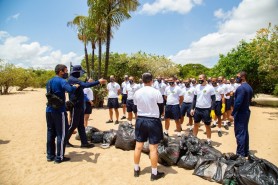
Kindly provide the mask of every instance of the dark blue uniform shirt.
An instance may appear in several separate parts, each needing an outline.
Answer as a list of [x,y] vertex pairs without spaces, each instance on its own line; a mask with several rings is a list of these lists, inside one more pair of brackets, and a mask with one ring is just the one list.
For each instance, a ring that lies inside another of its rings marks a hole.
[[[69,85],[69,83],[64,79],[58,76],[55,76],[47,82],[46,89],[47,89],[49,82],[50,84],[50,86],[53,93],[59,97],[65,102],[65,91],[70,92],[68,93],[73,93],[76,89],[76,87]],[[46,112],[66,112],[65,105],[59,109],[55,109],[49,106],[46,107]]]
[[253,94],[253,90],[251,86],[247,83],[242,83],[237,89],[234,96],[235,97],[234,108],[232,113],[232,117],[233,116],[238,113],[243,113],[250,110],[249,109],[249,108]]
[[72,85],[75,84],[79,84],[80,86],[76,91],[75,93],[71,92],[69,95],[69,99],[72,100],[76,99],[75,98],[75,96],[77,96],[77,100],[74,107],[77,108],[83,108],[84,106],[84,94],[83,89],[86,88],[95,86],[99,84],[99,81],[89,82],[84,82],[80,80],[79,79],[72,76],[70,76],[68,80],[68,83]]

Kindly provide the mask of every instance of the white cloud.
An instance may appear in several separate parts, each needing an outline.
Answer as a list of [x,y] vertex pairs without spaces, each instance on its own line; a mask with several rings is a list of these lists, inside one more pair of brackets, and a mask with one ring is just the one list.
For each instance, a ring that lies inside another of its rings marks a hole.
[[201,5],[203,0],[155,0],[155,2],[151,3],[145,3],[142,8],[141,13],[148,13],[146,14],[153,15],[162,12],[162,13],[169,12],[177,12],[181,14],[185,14],[189,12],[195,5]]
[[220,53],[225,54],[233,48],[237,46],[240,40],[244,39],[244,40],[248,41],[255,36],[257,30],[264,27],[267,27],[270,21],[273,25],[278,23],[278,18],[277,14],[278,8],[278,0],[266,0],[262,1],[250,0],[243,0],[239,5],[226,13],[221,10],[217,10],[214,14],[217,18],[222,19],[223,22],[219,22],[219,26],[218,31],[214,33],[210,33],[200,38],[198,41],[192,42],[189,48],[179,51],[176,55],[168,57],[173,61],[177,63],[183,64],[190,63],[200,63],[206,66],[211,67],[217,62],[218,57]]
[[17,20],[19,18],[20,14],[21,13],[16,13],[18,14],[15,14],[11,16],[10,15],[7,19],[7,21],[13,20]]
[[0,58],[8,62],[16,65],[22,67],[32,67],[37,68],[52,69],[58,64],[66,64],[68,67],[71,61],[74,64],[79,64],[83,58],[83,56],[78,56],[75,52],[71,52],[64,54],[59,50],[54,50],[48,46],[43,46],[37,42],[29,42],[29,38],[25,36],[12,36],[5,32],[0,30]]

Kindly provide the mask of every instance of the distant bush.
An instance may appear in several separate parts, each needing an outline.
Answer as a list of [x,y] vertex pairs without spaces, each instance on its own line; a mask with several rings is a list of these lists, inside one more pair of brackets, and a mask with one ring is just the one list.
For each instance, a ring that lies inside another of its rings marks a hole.
[[276,83],[275,88],[273,92],[274,95],[277,96],[278,96],[278,83],[277,85]]

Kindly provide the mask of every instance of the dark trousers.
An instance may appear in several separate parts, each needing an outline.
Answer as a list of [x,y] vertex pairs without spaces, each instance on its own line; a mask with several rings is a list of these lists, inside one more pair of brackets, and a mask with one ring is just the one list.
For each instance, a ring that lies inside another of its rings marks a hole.
[[248,124],[250,116],[250,110],[243,112],[239,112],[234,116],[234,120],[235,128],[234,126],[235,135],[237,143],[237,151],[236,153],[241,156],[246,157],[249,155],[249,141]]
[[[68,123],[67,117],[67,113],[65,112],[60,113],[52,112],[46,112],[47,132],[47,142],[46,146],[47,150],[47,159],[56,159],[54,160],[59,161],[63,160],[64,155],[65,151],[65,141],[67,137]],[[56,145],[55,147],[55,138],[57,138]],[[55,153],[56,151],[56,155],[55,157]]]
[[84,123],[84,109],[80,108],[76,108],[74,107],[71,113],[71,121],[70,126],[68,130],[68,138],[67,142],[68,142],[74,131],[77,128],[80,138],[81,142],[81,144],[86,144],[88,143],[85,130]]

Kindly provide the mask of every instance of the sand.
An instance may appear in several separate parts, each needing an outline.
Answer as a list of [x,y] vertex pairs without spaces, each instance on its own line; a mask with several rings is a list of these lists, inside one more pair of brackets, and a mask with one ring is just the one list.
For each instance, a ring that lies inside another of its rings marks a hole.
[[[15,184],[29,185],[46,184],[53,184],[57,185],[64,184],[150,184],[217,184],[214,182],[210,182],[196,176],[192,175],[193,171],[189,171],[176,167],[166,167],[159,165],[159,170],[167,173],[164,179],[154,182],[150,182],[150,162],[147,155],[142,154],[140,166],[143,174],[138,178],[133,178],[133,151],[124,151],[117,149],[113,146],[108,149],[104,149],[97,147],[90,149],[80,149],[80,142],[74,139],[75,134],[71,139],[71,143],[75,145],[75,148],[66,148],[66,156],[71,157],[71,161],[58,164],[46,161],[46,132],[45,109],[46,98],[44,89],[34,89],[32,92],[30,89],[22,92],[16,92],[11,95],[0,96],[0,166],[0,185]],[[259,157],[264,158],[278,166],[278,136],[277,132],[278,128],[278,108],[273,108],[251,107],[251,116],[249,129],[250,139],[250,149]],[[223,136],[219,139],[215,128],[212,137],[213,145],[222,152],[235,152],[236,146],[236,142],[232,126],[229,131],[224,131]],[[108,118],[108,109],[94,109],[89,124],[102,130],[117,129],[114,124],[106,124],[105,122]],[[202,125],[198,137],[205,138],[203,131],[204,127]],[[171,134],[174,134],[175,124],[171,122]],[[120,117],[122,114],[122,110],[120,110]]]

